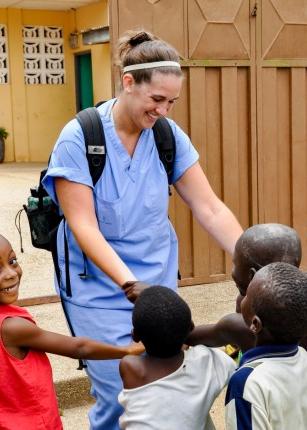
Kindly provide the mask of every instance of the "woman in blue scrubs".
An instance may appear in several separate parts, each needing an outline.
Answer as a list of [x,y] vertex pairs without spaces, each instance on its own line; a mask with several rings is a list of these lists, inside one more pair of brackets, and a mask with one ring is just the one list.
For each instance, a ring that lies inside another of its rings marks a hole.
[[[57,243],[61,282],[60,286],[68,314],[76,335],[87,336],[109,343],[126,344],[130,341],[132,303],[142,289],[149,285],[160,284],[173,289],[177,288],[178,248],[176,235],[168,217],[168,179],[164,168],[160,161],[153,135],[152,127],[160,116],[167,116],[180,94],[183,79],[177,51],[166,43],[145,32],[127,32],[119,42],[118,54],[122,70],[122,88],[118,98],[107,101],[98,108],[103,124],[107,148],[106,164],[103,173],[94,187],[92,181],[85,153],[84,138],[79,124],[75,118],[64,127],[54,148],[44,183],[45,188],[64,213],[67,222],[59,227]],[[206,231],[210,233],[225,250],[232,254],[237,238],[242,234],[242,229],[232,213],[216,196],[198,162],[198,154],[187,136],[174,121],[169,120],[176,140],[176,156],[174,165],[173,184],[177,192],[192,210],[195,217]],[[89,413],[91,430],[117,430],[119,417],[123,411],[117,402],[117,396],[122,387],[118,371],[118,360],[108,361],[92,361],[87,363],[87,371],[92,384],[92,393],[97,401]],[[63,233],[65,227],[69,250],[69,265],[72,296],[67,298],[65,291],[65,265]],[[87,277],[79,276],[83,271],[84,260],[83,253],[87,256]]]

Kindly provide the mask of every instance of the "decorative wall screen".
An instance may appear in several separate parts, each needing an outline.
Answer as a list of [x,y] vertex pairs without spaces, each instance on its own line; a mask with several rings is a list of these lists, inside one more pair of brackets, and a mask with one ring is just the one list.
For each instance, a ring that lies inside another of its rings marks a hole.
[[63,84],[65,81],[64,56],[63,47],[63,30],[59,27],[33,26],[23,26],[23,40],[24,62],[25,84]]
[[2,24],[0,24],[0,84],[7,84],[8,82],[8,50],[7,37],[7,33],[6,26]]

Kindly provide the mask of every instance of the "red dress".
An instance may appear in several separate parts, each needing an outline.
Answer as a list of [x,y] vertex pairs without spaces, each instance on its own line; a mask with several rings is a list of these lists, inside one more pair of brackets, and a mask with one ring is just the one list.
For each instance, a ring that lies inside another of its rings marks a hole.
[[[19,359],[9,354],[4,345],[0,336],[0,430],[62,430],[63,428],[59,414],[55,391],[54,388],[50,363],[46,354],[38,351],[30,350],[24,359]],[[27,311],[19,307],[8,305],[0,305],[0,329],[2,329],[2,321],[8,317],[22,317],[34,323],[33,319]]]

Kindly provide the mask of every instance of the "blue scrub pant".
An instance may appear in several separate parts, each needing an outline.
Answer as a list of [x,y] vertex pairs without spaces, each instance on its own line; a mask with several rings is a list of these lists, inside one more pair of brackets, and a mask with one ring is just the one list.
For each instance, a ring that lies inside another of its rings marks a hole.
[[[87,367],[86,370],[91,382],[91,393],[96,400],[96,402],[89,412],[90,430],[119,430],[118,420],[123,411],[122,407],[118,403],[118,395],[122,388],[122,382],[118,371],[119,360],[86,360]],[[131,320],[132,310],[115,310],[81,307],[65,301],[66,309],[68,314],[76,336],[85,336],[100,341],[113,344],[125,345],[131,342]]]

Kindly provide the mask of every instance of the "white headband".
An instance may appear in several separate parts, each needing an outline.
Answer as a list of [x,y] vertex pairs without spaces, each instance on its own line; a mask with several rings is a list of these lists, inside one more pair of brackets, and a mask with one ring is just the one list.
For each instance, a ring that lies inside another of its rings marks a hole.
[[153,62],[136,64],[127,66],[126,65],[123,69],[123,73],[129,72],[130,71],[143,69],[147,69],[159,67],[174,67],[181,68],[180,64],[178,62],[172,61],[159,61],[157,62]]

